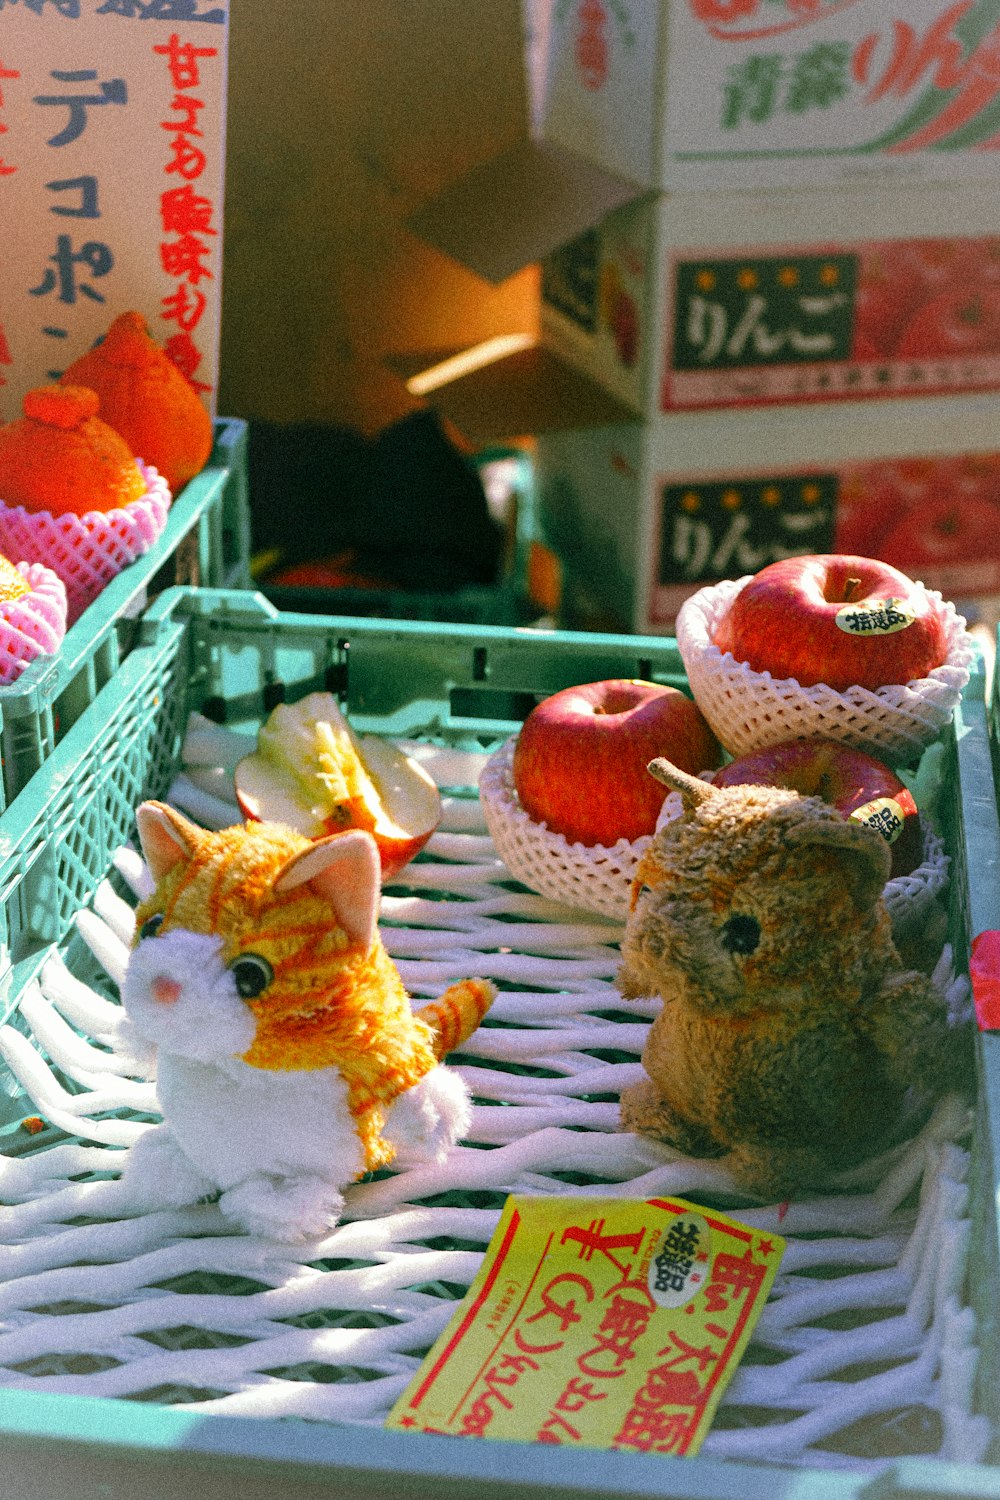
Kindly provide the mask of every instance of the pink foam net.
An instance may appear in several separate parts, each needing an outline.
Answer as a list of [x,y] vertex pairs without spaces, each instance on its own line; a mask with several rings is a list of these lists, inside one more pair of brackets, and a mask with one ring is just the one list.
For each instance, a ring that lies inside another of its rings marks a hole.
[[14,682],[25,668],[40,655],[51,655],[57,650],[65,634],[67,622],[67,595],[63,582],[52,570],[40,563],[22,562],[17,563],[17,569],[30,587],[30,592],[15,599],[0,603],[0,685],[7,686]]
[[137,460],[147,486],[146,495],[123,507],[104,512],[55,516],[49,511],[30,512],[21,506],[11,507],[0,502],[0,551],[8,557],[45,564],[63,580],[67,594],[68,624],[72,625],[101,591],[125,567],[147,552],[164,529],[172,495],[166,481],[155,469]]

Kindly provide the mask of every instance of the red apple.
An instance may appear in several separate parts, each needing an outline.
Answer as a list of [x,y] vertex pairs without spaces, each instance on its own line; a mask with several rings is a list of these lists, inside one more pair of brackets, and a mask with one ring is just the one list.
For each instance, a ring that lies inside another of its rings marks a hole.
[[619,289],[614,300],[611,323],[617,354],[622,364],[628,368],[635,366],[638,356],[640,333],[640,324],[638,310],[634,298],[625,289]]
[[886,466],[893,482],[906,505],[914,505],[922,502],[934,495],[943,484],[950,482],[951,460],[922,456],[895,460]]
[[531,711],[520,730],[513,760],[513,779],[520,803],[529,816],[575,843],[610,846],[622,838],[634,840],[654,831],[666,792],[647,772],[648,761],[661,754],[691,774],[718,766],[721,752],[718,743],[694,702],[678,689],[636,679],[611,679],[570,687],[543,700]]
[[354,828],[370,831],[380,852],[382,881],[388,881],[423,848],[441,819],[440,791],[425,770],[397,747],[375,735],[356,735],[330,693],[314,693],[294,704],[277,706],[259,732],[257,750],[237,763],[234,774],[237,800],[245,818],[283,823],[312,839]]
[[841,692],[856,684],[869,689],[919,679],[946,659],[947,649],[944,621],[934,601],[904,574],[885,562],[849,554],[812,554],[783,559],[765,567],[738,591],[716,633],[714,644],[757,671],[808,686],[824,683]]
[[986,498],[996,503],[1000,501],[1000,456],[994,453],[971,452],[956,456],[949,462],[949,473],[954,487],[963,496]]
[[990,286],[956,288],[942,293],[916,311],[900,337],[897,351],[898,357],[914,360],[996,354],[1000,349],[1000,289]]
[[821,798],[845,816],[874,827],[892,847],[892,878],[909,874],[922,863],[923,841],[919,815],[911,793],[888,766],[865,753],[827,739],[798,739],[786,741],[741,756],[715,773],[713,783],[719,786],[746,784],[782,787]]
[[979,284],[988,285],[1000,285],[1000,239],[994,236],[970,238],[959,242],[959,272],[956,279],[962,284],[971,285]]
[[911,507],[903,521],[891,530],[880,548],[886,561],[900,568],[912,567],[921,569],[956,563],[977,563],[995,557],[997,533],[1000,528],[1000,506],[984,497],[947,490],[925,503]]
[[838,490],[835,538],[835,545],[839,553],[874,557],[882,555],[882,541],[890,530],[906,514],[907,503],[894,482],[890,466],[876,463],[852,470],[842,481]]
[[928,295],[920,267],[899,243],[885,242],[862,252],[858,280],[855,292],[853,358],[882,359],[892,354],[899,336],[920,300]]
[[889,242],[884,249],[891,250],[890,261],[893,275],[906,284],[914,284],[925,302],[948,289],[962,284],[965,273],[964,254],[961,240],[944,237]]

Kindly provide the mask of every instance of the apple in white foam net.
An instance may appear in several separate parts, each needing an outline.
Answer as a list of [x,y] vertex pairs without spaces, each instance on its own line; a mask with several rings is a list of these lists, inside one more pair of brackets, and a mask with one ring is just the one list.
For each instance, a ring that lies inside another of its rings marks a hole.
[[909,790],[890,767],[868,754],[831,740],[805,738],[786,741],[742,755],[714,773],[713,784],[726,787],[745,784],[781,787],[797,791],[804,796],[818,796],[845,816],[873,828],[890,844],[892,857],[891,875],[893,879],[912,873],[923,860],[923,836],[917,807]]
[[740,589],[716,632],[715,645],[758,672],[768,671],[776,679],[794,679],[803,687],[824,683],[840,692],[856,685],[870,690],[923,678],[947,658],[945,625],[936,601],[917,583],[889,564],[873,559],[845,554],[817,554],[792,557],[766,566]]
[[316,692],[291,705],[279,704],[259,731],[257,750],[237,763],[234,775],[236,796],[243,815],[251,820],[280,822],[313,839],[356,827],[371,832],[380,854],[382,882],[390,880],[422,849],[442,817],[439,788],[423,768],[397,746],[375,735],[356,735],[332,694]]
[[573,843],[611,847],[622,837],[631,841],[653,833],[666,792],[647,772],[648,762],[661,754],[691,774],[717,766],[722,755],[718,743],[697,705],[677,688],[636,679],[608,679],[563,689],[538,703],[519,731],[512,766],[514,784],[521,806],[528,816]]

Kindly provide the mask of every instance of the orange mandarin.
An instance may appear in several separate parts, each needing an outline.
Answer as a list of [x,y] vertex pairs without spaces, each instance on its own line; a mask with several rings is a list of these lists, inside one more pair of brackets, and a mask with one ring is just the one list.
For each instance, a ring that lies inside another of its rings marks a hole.
[[54,515],[105,512],[122,507],[146,494],[146,482],[125,440],[97,415],[100,400],[92,390],[70,385],[47,385],[28,392],[23,399],[23,417],[0,427],[0,499],[8,508],[21,506],[29,512],[47,511]]
[[149,334],[142,314],[132,310],[117,317],[102,342],[72,363],[61,378],[64,383],[86,386],[97,392],[103,419],[122,435],[134,455],[158,470],[175,493],[205,466],[211,451],[213,439],[211,418],[192,384]]

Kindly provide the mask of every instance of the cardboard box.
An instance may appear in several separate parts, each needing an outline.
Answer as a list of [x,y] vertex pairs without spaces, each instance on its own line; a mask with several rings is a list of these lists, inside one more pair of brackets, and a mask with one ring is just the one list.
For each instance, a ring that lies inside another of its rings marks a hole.
[[562,0],[551,12],[542,140],[580,154],[608,171],[655,190],[787,188],[851,181],[952,182],[956,177],[996,179],[1000,168],[995,146],[1000,128],[1000,79],[994,62],[1000,42],[1000,17],[992,0],[670,0]]
[[[494,284],[600,223],[609,213],[650,193],[670,193],[676,225],[697,245],[697,205],[712,200],[740,228],[742,247],[777,235],[763,232],[762,191],[790,197],[783,238],[798,244],[819,238],[809,197],[839,189],[916,191],[933,219],[933,190],[964,186],[982,202],[1000,175],[1000,13],[995,0],[524,0],[536,22],[527,28],[532,78],[545,80],[520,140],[466,172],[406,219],[410,230]],[[874,225],[870,239],[976,232],[959,218],[937,232],[904,208],[912,227]],[[853,232],[848,218],[825,236],[837,241]]]
[[669,634],[683,598],[707,582],[751,573],[780,557],[797,553],[847,551],[882,557],[975,611],[976,601],[1000,593],[1000,413],[993,399],[972,397],[810,407],[798,413],[733,411],[722,422],[712,413],[670,415],[653,424],[628,423],[541,436],[537,446],[537,503],[541,533],[564,564],[564,624]]
[[[703,581],[754,570],[784,551],[894,550],[903,566],[901,518],[934,517],[922,555],[911,546],[906,566],[950,594],[979,598],[1000,590],[989,547],[970,540],[964,514],[994,513],[1000,406],[983,394],[1000,388],[1000,201],[993,189],[1000,135],[1000,4],[984,0],[566,0],[552,8],[547,92],[539,136],[484,164],[410,222],[412,228],[493,281],[534,257],[543,259],[542,344],[435,390],[432,399],[478,442],[503,434],[537,433],[542,528],[564,568],[566,623],[669,632],[681,600]],[[898,463],[971,456],[971,471],[934,470],[934,484],[963,500],[962,515],[939,507]],[[594,418],[597,391],[618,404],[620,415]],[[733,117],[711,126],[708,115],[725,107]],[[759,95],[738,93],[756,76]]]
[[608,390],[646,420],[685,410],[991,390],[1000,387],[1000,197],[965,183],[949,186],[818,190],[794,194],[648,196],[619,208],[543,260],[542,340],[551,353]]

